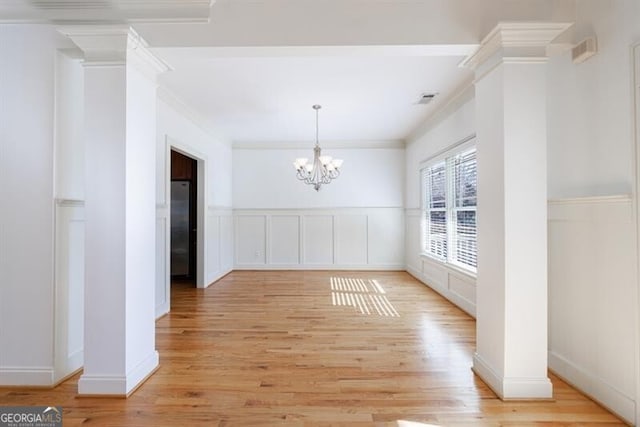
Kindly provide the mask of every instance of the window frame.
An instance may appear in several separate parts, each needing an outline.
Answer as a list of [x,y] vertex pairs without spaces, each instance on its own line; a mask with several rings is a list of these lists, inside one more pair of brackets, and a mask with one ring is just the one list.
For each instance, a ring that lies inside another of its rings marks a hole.
[[[455,181],[455,158],[460,155],[473,149],[477,151],[475,134],[466,138],[429,158],[419,164],[420,187],[421,193],[421,207],[420,254],[436,262],[441,263],[462,273],[475,277],[477,273],[477,261],[475,268],[456,259],[455,253],[458,241],[456,228],[458,212],[475,212],[476,248],[476,261],[477,259],[477,179],[476,183],[476,202],[474,206],[456,206]],[[430,252],[427,245],[429,241],[428,232],[430,212],[438,209],[429,209],[429,191],[426,177],[428,169],[443,162],[445,166],[445,193],[446,241],[446,255],[442,257]],[[476,158],[476,169],[477,167],[477,156]]]

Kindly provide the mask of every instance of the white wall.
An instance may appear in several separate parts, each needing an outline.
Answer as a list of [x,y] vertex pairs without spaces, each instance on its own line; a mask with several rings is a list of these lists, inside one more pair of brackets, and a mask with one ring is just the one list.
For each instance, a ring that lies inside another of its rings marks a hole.
[[406,160],[405,235],[405,265],[408,272],[438,292],[474,317],[476,309],[475,278],[456,270],[449,268],[441,263],[420,255],[421,251],[421,198],[420,163],[439,153],[443,152],[456,143],[474,134],[475,130],[475,105],[473,97],[473,87],[464,92],[450,105],[451,113],[434,122],[408,141],[405,156]]
[[84,110],[84,71],[80,59],[74,57],[73,52],[65,51],[58,51],[56,57],[56,73],[55,106],[56,110],[55,175],[55,195],[57,199],[78,200],[84,200],[84,145],[83,132]]
[[591,36],[597,36],[598,54],[580,65],[573,64],[569,53],[551,59],[548,65],[548,139],[548,195],[553,199],[568,197],[597,196],[616,194],[630,194],[632,190],[633,145],[631,140],[632,124],[631,56],[630,51],[631,45],[640,41],[640,6],[636,0],[577,0],[576,7],[575,41]]
[[549,364],[550,368],[629,421],[638,423],[635,406],[638,398],[635,381],[638,366],[636,333],[638,280],[635,223],[633,216],[634,162],[631,66],[631,45],[640,41],[640,4],[633,0],[578,0],[576,4],[575,42],[587,36],[597,36],[598,54],[580,65],[573,65],[568,54],[551,59],[549,64],[548,93],[548,190],[551,201],[549,208]]
[[203,283],[207,286],[230,271],[233,265],[233,237],[231,169],[232,165],[232,149],[227,142],[212,135],[199,117],[188,108],[170,95],[162,92],[157,105],[156,187],[156,315],[165,314],[169,308],[169,262],[168,254],[169,232],[169,213],[170,149],[173,147],[200,160],[199,167],[204,167],[204,177],[205,185],[203,210],[206,218],[199,218],[204,238],[204,250],[198,260],[204,267]]
[[475,133],[475,105],[473,97],[473,87],[470,87],[460,94],[458,98],[452,102],[452,112],[408,140],[405,154],[406,164],[406,188],[405,209],[419,209],[421,205],[420,170],[420,163],[441,152],[467,137]]
[[297,158],[305,157],[311,161],[313,157],[313,146],[302,149],[233,149],[233,205],[235,209],[257,208],[262,209],[291,209],[349,207],[401,207],[403,203],[404,150],[399,148],[372,148],[352,149],[325,148],[321,154],[343,159],[344,163],[340,177],[328,185],[323,185],[320,191],[316,192],[312,187],[297,180],[292,162]]
[[235,228],[235,269],[402,269],[404,256],[403,196],[404,152],[403,148],[365,148],[351,149],[329,148],[323,150],[323,154],[344,159],[343,171],[337,179],[317,192],[312,187],[297,180],[292,163],[298,157],[312,158],[313,153],[311,147],[305,149],[233,149],[233,185]]
[[54,101],[56,48],[69,46],[68,42],[58,35],[53,27],[42,25],[0,25],[0,55],[2,62],[0,75],[0,183],[0,247],[0,384],[49,385],[53,383],[53,345],[54,253]]

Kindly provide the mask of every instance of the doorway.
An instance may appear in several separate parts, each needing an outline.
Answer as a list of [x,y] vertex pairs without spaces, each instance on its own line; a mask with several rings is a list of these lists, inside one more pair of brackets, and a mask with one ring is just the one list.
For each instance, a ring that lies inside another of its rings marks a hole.
[[171,150],[171,183],[170,192],[171,196],[170,217],[170,239],[171,243],[170,254],[170,273],[172,286],[177,285],[183,286],[196,287],[197,267],[197,243],[198,217],[197,212],[198,178],[198,161],[175,150]]

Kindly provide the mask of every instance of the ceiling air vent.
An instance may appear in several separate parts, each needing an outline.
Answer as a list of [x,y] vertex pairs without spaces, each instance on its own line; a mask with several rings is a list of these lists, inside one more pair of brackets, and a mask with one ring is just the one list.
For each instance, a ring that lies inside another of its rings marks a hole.
[[597,50],[596,40],[594,37],[590,37],[585,39],[576,45],[572,48],[572,59],[573,63],[577,64],[581,63],[585,61],[591,57],[596,54]]
[[437,93],[425,93],[421,95],[417,103],[425,105],[428,104],[436,97]]

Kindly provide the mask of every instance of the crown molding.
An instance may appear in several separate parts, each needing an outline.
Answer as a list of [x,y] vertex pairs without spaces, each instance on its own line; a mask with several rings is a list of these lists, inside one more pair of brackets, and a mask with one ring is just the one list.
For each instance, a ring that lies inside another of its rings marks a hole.
[[70,38],[84,53],[84,66],[99,65],[121,65],[125,64],[130,30],[133,31],[129,26],[125,24],[119,25],[76,25],[60,26],[57,28],[60,33]]
[[[342,141],[332,141],[328,140],[321,143],[322,148],[333,149],[405,149],[405,140],[364,140]],[[234,149],[258,150],[279,149],[312,149],[315,143],[314,141],[234,141],[232,145]]]
[[128,34],[127,47],[127,61],[133,65],[150,79],[155,82],[158,74],[160,74],[170,70],[170,66],[165,62],[154,54],[149,48],[147,42],[132,29],[130,29]]
[[156,75],[171,69],[168,65],[149,50],[147,42],[129,25],[79,25],[59,26],[58,31],[72,40],[84,54],[83,66],[102,66],[123,65],[129,62],[149,78],[155,81]]
[[462,61],[460,66],[475,69],[501,49],[505,50],[503,57],[546,57],[546,48],[555,39],[571,27],[574,23],[560,22],[502,22],[497,25],[482,41],[477,50]]
[[152,23],[209,22],[211,7],[215,0],[33,0],[26,2],[10,0],[0,8],[2,17],[0,22],[40,23],[44,22],[63,23],[90,23],[113,22]]
[[158,99],[164,102],[175,111],[197,126],[203,131],[213,137],[217,141],[227,146],[231,146],[231,143],[229,139],[218,131],[211,123],[198,112],[164,86],[159,86],[157,92]]

